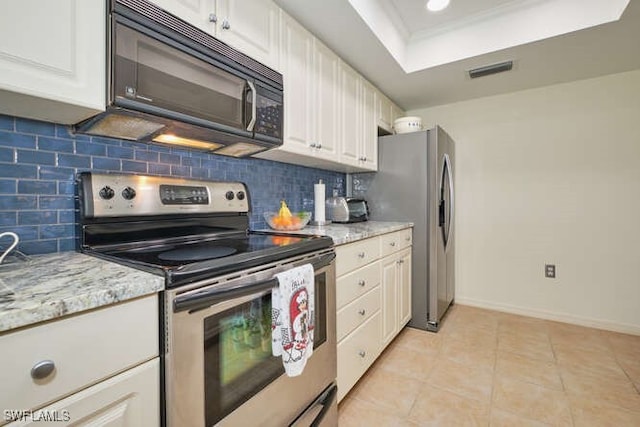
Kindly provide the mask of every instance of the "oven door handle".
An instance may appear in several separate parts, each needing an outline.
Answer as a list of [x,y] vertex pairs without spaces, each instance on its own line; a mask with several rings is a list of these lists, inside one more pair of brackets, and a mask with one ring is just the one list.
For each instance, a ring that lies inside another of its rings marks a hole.
[[[271,278],[271,279],[254,283],[249,285],[243,284],[227,287],[214,287],[204,291],[182,296],[177,296],[173,301],[173,308],[174,312],[190,311],[204,309],[222,301],[226,301],[257,293],[271,289],[278,284],[277,278]],[[314,271],[318,271],[331,263],[335,258],[335,253],[330,253],[319,257],[315,260],[311,262]],[[300,262],[293,266],[303,265],[307,262]]]
[[[316,427],[320,426],[334,402],[337,394],[337,385],[332,385],[329,389],[324,392],[307,410],[290,425],[290,427]],[[307,418],[313,415],[318,409],[319,407],[320,409],[310,423]]]

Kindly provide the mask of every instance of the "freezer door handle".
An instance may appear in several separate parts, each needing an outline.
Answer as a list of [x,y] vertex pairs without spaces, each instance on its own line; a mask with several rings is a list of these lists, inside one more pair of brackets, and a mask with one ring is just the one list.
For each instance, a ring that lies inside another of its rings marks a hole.
[[[440,181],[440,197],[438,209],[438,222],[440,228],[441,226],[445,252],[447,250],[449,240],[452,230],[452,226],[454,210],[454,194],[451,162],[448,154],[444,154],[443,159],[441,180]],[[445,192],[445,186],[448,187],[448,192]]]
[[445,251],[447,250],[452,231],[454,216],[454,187],[453,180],[451,163],[449,155],[445,153],[444,157],[446,173],[448,181],[448,187],[449,191],[448,198],[448,214],[446,220],[447,225],[446,228]]

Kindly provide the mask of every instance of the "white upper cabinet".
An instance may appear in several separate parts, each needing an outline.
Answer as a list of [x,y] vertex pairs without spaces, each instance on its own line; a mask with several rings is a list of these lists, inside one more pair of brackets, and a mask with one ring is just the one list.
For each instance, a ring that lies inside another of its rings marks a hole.
[[395,120],[399,117],[403,116],[404,112],[388,98],[380,92],[376,90],[376,97],[375,101],[376,105],[376,116],[377,126],[390,133],[394,133],[393,125]]
[[279,8],[270,0],[244,0],[240,1],[226,0],[150,0],[155,4],[169,12],[210,34],[256,60],[272,68],[277,69],[279,56],[278,41],[278,30]]
[[326,159],[333,160],[337,158],[337,148],[339,129],[339,57],[318,40],[314,38],[314,73],[313,77],[314,91],[315,117],[314,124],[314,138],[316,146],[317,155]]
[[361,103],[361,127],[360,154],[358,158],[360,167],[367,170],[373,171],[377,171],[378,155],[378,143],[377,124],[375,98],[376,89],[367,81],[362,78]]
[[340,162],[346,165],[359,166],[361,129],[361,103],[360,88],[361,84],[360,77],[356,71],[343,62],[340,62],[340,143]]
[[313,73],[313,36],[295,21],[283,13],[281,33],[281,49],[282,53],[281,70],[283,74],[284,86],[284,143],[288,151],[306,153],[310,151],[313,137],[313,128],[312,117],[315,110],[314,106]]
[[378,126],[386,131],[391,133],[393,131],[392,110],[392,103],[385,95],[380,92],[376,92],[376,97],[375,101],[376,105],[377,123]]
[[278,31],[279,9],[271,0],[217,0],[216,5],[217,30],[216,34],[219,39],[232,46],[256,60],[274,69],[278,69],[279,52]]
[[215,0],[149,0],[154,4],[198,28],[210,34],[215,34],[216,7]]
[[376,89],[360,75],[347,65],[341,62],[341,114],[340,137],[340,161],[345,165],[352,166],[345,169],[350,172],[365,171],[377,171],[377,133],[375,95]]
[[280,148],[260,153],[256,156],[265,158],[309,166],[329,168],[338,163],[337,145],[338,141],[339,95],[339,73],[338,69],[339,59],[335,54],[292,18],[282,12],[280,19],[280,45],[281,59],[279,68],[283,75],[284,87],[284,141]]
[[106,67],[105,63],[106,33],[106,0],[51,0],[47,1],[33,0],[3,0],[0,16],[0,113],[68,124],[77,122],[106,109]]

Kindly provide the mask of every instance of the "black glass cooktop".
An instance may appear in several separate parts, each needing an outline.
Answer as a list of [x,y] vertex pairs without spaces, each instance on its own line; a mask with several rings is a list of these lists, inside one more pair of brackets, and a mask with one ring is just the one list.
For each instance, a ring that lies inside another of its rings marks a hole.
[[143,244],[123,249],[88,251],[94,254],[117,262],[158,274],[164,274],[167,279],[167,287],[173,287],[222,274],[234,272],[300,255],[332,246],[332,238],[317,236],[306,236],[254,233],[249,233],[242,236],[202,240],[195,239],[185,243]]

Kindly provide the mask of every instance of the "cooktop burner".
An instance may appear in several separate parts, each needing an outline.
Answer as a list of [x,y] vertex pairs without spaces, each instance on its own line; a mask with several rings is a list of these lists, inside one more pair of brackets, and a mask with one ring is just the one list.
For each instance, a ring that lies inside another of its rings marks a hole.
[[247,268],[265,264],[316,250],[330,247],[332,242],[330,238],[315,236],[297,236],[249,232],[240,236],[214,239],[195,239],[181,243],[170,243],[148,246],[141,242],[139,246],[120,249],[91,250],[87,252],[130,266],[143,269],[153,273],[166,275],[168,287],[173,287],[205,278],[241,270]]
[[190,247],[170,250],[157,255],[160,260],[173,261],[196,261],[224,257],[236,253],[236,249],[230,247],[220,246],[215,246],[211,247]]

